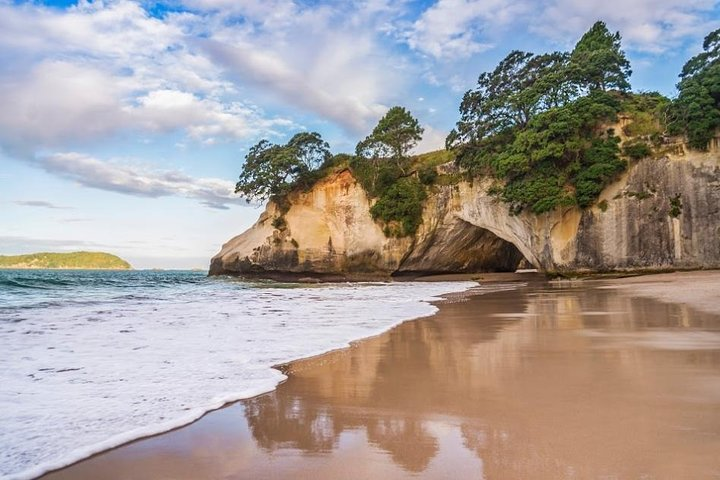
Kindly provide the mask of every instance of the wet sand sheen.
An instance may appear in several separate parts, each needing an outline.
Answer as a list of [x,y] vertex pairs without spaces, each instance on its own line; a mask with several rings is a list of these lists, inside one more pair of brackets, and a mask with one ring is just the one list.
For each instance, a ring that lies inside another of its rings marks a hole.
[[228,406],[184,428],[126,445],[43,477],[47,479],[350,478],[398,478],[575,479],[594,478],[701,479],[720,476],[720,317],[685,306],[632,296],[629,291],[600,288],[601,284],[585,282],[578,285],[555,286],[543,285],[474,297],[459,303],[443,303],[437,316],[405,323],[380,336],[357,343],[351,348],[289,365],[290,378],[274,392]]

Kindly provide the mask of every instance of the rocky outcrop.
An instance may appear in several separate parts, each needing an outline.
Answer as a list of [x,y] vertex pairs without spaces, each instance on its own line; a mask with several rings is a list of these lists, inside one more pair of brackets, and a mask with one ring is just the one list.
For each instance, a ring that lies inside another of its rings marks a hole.
[[545,272],[590,272],[609,271],[720,268],[720,154],[714,149],[708,153],[684,152],[658,159],[645,159],[634,164],[620,179],[605,190],[594,207],[584,210],[569,208],[540,215],[525,213],[511,216],[506,204],[489,194],[490,180],[434,187],[424,208],[422,225],[413,237],[388,239],[369,213],[371,202],[348,170],[339,171],[321,181],[310,191],[291,195],[289,210],[282,215],[277,205],[270,203],[256,224],[247,231],[229,241],[211,261],[210,274],[231,274],[270,277],[305,276],[337,278],[371,278],[395,275],[496,271],[513,271],[523,259]]

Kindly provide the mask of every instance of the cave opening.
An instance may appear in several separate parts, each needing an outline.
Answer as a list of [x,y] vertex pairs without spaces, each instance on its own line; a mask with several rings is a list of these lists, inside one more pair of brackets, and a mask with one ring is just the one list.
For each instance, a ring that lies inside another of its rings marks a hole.
[[394,276],[449,274],[503,272],[514,272],[520,270],[535,270],[536,266],[521,251],[515,244],[497,235],[489,230],[457,218],[450,224],[439,228],[430,236],[419,243],[401,263]]

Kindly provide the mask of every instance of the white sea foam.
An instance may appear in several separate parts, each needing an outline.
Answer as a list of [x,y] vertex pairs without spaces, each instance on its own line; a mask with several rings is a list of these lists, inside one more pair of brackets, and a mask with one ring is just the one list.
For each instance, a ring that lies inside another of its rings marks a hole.
[[145,286],[127,288],[121,282],[82,294],[80,289],[45,292],[33,303],[0,291],[0,327],[0,479],[29,479],[130,440],[179,427],[226,403],[272,390],[285,377],[270,366],[346,346],[350,341],[378,334],[405,320],[433,314],[436,308],[428,303],[440,294],[464,290],[476,284],[468,282],[436,283],[345,284],[284,288],[269,285],[253,286],[237,282],[204,279],[200,281],[154,288],[151,281]]

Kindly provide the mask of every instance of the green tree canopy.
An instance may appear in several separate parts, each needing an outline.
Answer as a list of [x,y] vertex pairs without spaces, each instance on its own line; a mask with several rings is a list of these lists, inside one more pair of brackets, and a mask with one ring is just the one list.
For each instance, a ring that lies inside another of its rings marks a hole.
[[579,87],[586,90],[601,90],[606,91],[612,89],[623,91],[630,90],[629,78],[631,74],[630,64],[621,48],[621,37],[619,33],[611,34],[604,22],[598,21],[583,36],[576,45],[570,56],[568,71],[568,79]]
[[488,138],[506,133],[511,129],[525,127],[538,112],[550,107],[557,106],[567,101],[572,93],[561,76],[567,62],[568,55],[560,52],[538,55],[520,51],[511,51],[492,72],[484,72],[478,77],[477,87],[465,93],[460,108],[461,117],[456,127],[450,134],[446,142],[448,147],[479,147]]
[[407,158],[409,152],[422,137],[424,130],[410,112],[403,107],[395,106],[390,109],[379,121],[370,135],[357,144],[356,155],[368,159],[393,159],[402,170],[403,161]]
[[681,80],[677,85],[679,93],[670,110],[670,132],[686,134],[690,147],[704,151],[720,126],[720,29],[712,32],[706,36],[703,45],[704,51],[690,59],[684,66],[680,75]]
[[628,89],[629,65],[620,47],[620,35],[609,33],[604,23],[598,21],[579,41],[572,53],[556,52],[538,55],[514,50],[492,71],[481,74],[476,87],[466,93],[460,106],[460,119],[446,140],[446,146],[456,152],[456,162],[472,175],[490,174],[499,180],[495,190],[502,199],[509,203],[514,213],[526,209],[539,214],[563,205],[576,204],[585,208],[593,203],[604,186],[626,167],[620,156],[619,138],[601,126],[614,121],[621,108],[622,93],[606,91]]
[[318,170],[331,156],[328,143],[324,141],[319,133],[315,132],[302,132],[293,136],[285,146],[297,160],[299,168],[308,171]]
[[242,171],[234,191],[243,195],[249,201],[264,201],[272,197],[286,194],[294,187],[299,184],[331,157],[329,146],[318,133],[301,132],[295,135],[284,145],[276,145],[266,140],[262,140],[252,147],[246,156]]

